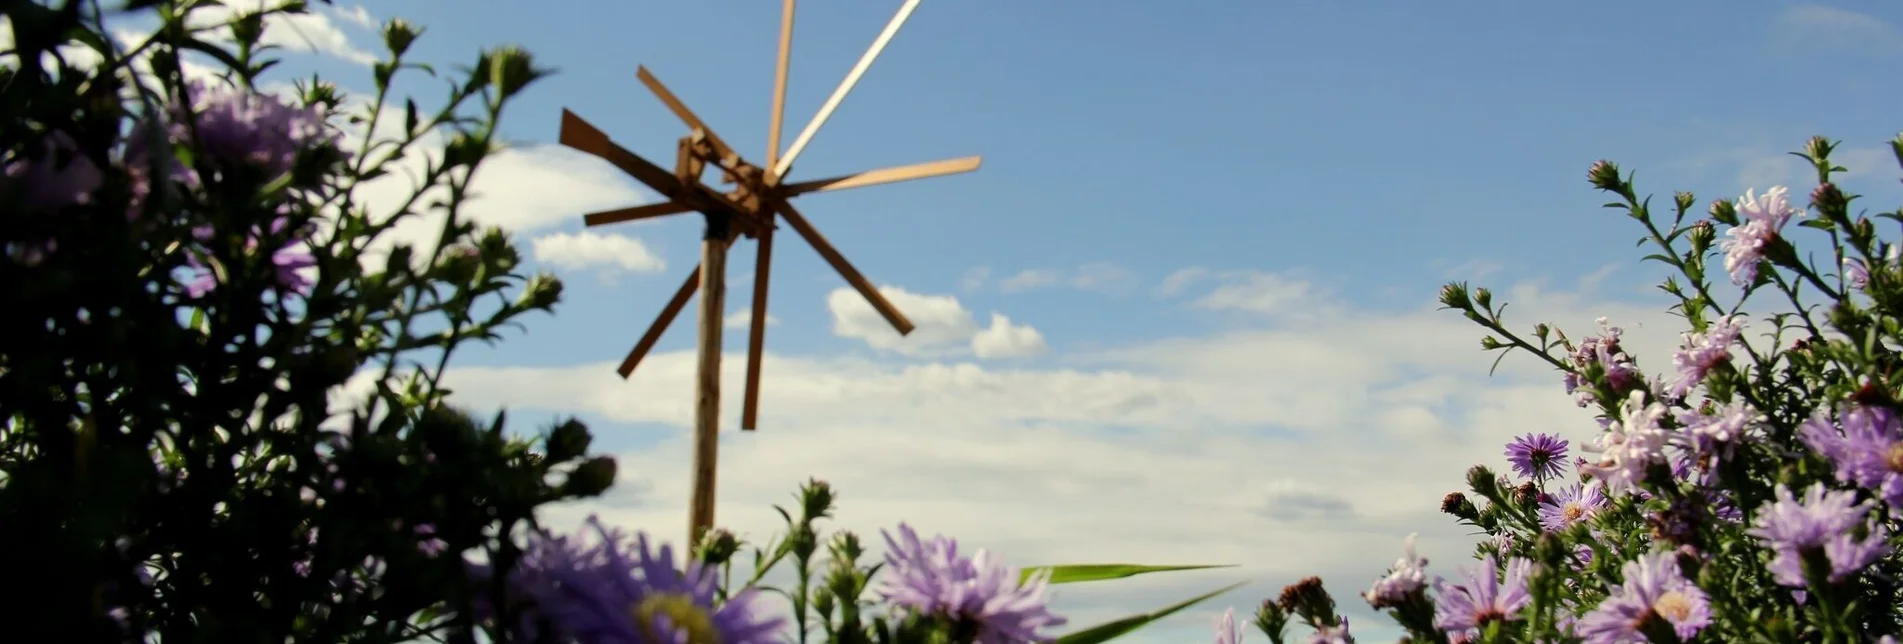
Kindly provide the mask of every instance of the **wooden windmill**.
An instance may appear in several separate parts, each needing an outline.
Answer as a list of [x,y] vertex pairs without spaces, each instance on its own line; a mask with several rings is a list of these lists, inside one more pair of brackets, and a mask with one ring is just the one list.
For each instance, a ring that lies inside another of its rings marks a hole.
[[[706,224],[700,266],[686,280],[619,366],[618,373],[627,379],[698,288],[700,294],[697,392],[690,543],[713,524],[715,499],[720,371],[726,259],[729,247],[743,236],[758,240],[751,308],[748,355],[741,426],[744,431],[756,428],[770,263],[776,218],[783,219],[903,336],[914,326],[788,202],[802,194],[868,186],[972,171],[980,167],[981,157],[967,157],[870,171],[812,181],[786,182],[782,180],[799,155],[921,2],[907,0],[783,155],[779,151],[796,0],[784,0],[765,165],[755,165],[745,160],[644,67],[638,69],[638,79],[691,129],[679,142],[674,170],[668,171],[613,143],[605,134],[565,108],[559,138],[561,144],[603,158],[665,197],[664,202],[585,215],[587,227],[693,212],[703,214]],[[719,169],[727,191],[712,189],[700,178],[709,165]]]

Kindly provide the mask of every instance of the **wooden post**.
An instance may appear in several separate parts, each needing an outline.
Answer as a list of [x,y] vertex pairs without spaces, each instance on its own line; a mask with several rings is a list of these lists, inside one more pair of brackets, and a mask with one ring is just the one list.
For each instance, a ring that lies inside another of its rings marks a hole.
[[718,452],[718,416],[720,412],[720,369],[725,281],[725,267],[732,222],[727,214],[706,213],[707,227],[703,243],[701,262],[697,390],[694,434],[693,481],[688,548],[692,548],[713,524],[714,517]]

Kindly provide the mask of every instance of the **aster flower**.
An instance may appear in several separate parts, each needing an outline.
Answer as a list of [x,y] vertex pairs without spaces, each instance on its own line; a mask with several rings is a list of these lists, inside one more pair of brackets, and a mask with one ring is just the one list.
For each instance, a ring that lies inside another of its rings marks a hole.
[[[1800,503],[1787,486],[1779,485],[1775,491],[1777,501],[1762,508],[1753,527],[1746,533],[1765,541],[1775,554],[1769,568],[1777,582],[1788,587],[1803,588],[1809,585],[1803,562],[1807,554],[1821,554],[1830,567],[1824,572],[1828,582],[1839,583],[1855,575],[1884,555],[1888,550],[1884,543],[1889,533],[1884,526],[1866,522],[1871,502],[1856,503],[1856,493],[1849,491],[1827,491],[1821,482],[1809,487]],[[1865,535],[1861,540],[1855,537],[1859,530]]]
[[1836,479],[1871,490],[1885,501],[1893,517],[1903,518],[1903,420],[1887,408],[1849,404],[1841,412],[1841,432],[1831,420],[1829,408],[1817,410],[1799,429],[1799,438],[1807,445],[1834,463]]
[[1641,379],[1641,374],[1620,345],[1623,328],[1610,326],[1607,318],[1601,317],[1596,320],[1601,332],[1600,336],[1589,336],[1582,339],[1571,354],[1571,361],[1578,371],[1567,373],[1563,379],[1567,393],[1573,395],[1577,405],[1583,408],[1596,402],[1596,395],[1591,385],[1582,374],[1595,368],[1601,372],[1609,388],[1618,395],[1637,386]]
[[1867,267],[1861,259],[1846,257],[1842,263],[1843,278],[1847,284],[1853,288],[1860,290],[1867,288],[1870,275]]
[[319,107],[295,107],[272,95],[195,83],[189,87],[190,110],[176,110],[172,132],[179,141],[190,141],[195,134],[196,149],[224,164],[254,167],[273,177],[290,171],[300,151],[309,148],[335,145],[341,138],[341,133],[329,127]]
[[1615,494],[1638,489],[1638,484],[1644,480],[1647,469],[1654,464],[1664,462],[1665,450],[1671,434],[1659,426],[1660,421],[1667,411],[1665,406],[1655,401],[1648,403],[1646,391],[1633,391],[1622,406],[1621,419],[1609,423],[1607,432],[1601,435],[1595,445],[1584,447],[1585,451],[1597,452],[1601,455],[1597,462],[1579,466],[1580,471],[1604,482],[1608,493]]
[[968,558],[959,555],[956,541],[939,535],[922,542],[910,527],[901,523],[896,541],[891,533],[882,531],[887,547],[885,573],[875,590],[896,610],[920,616],[946,619],[974,628],[977,644],[997,644],[1050,641],[1038,633],[1041,628],[1063,625],[1067,620],[1048,611],[1044,595],[1049,573],[1039,573],[1020,585],[1018,570],[1003,564],[982,548]]
[[79,152],[77,143],[65,133],[54,131],[40,137],[37,155],[9,157],[0,167],[8,186],[17,188],[23,206],[31,210],[53,210],[90,201],[91,194],[103,185],[103,176],[99,167]]
[[1703,333],[1684,333],[1681,348],[1673,355],[1673,363],[1680,377],[1672,386],[1668,392],[1672,398],[1681,398],[1692,388],[1700,384],[1715,367],[1731,360],[1731,346],[1736,343],[1743,329],[1743,322],[1735,315],[1721,318],[1711,323]]
[[1243,629],[1239,627],[1234,618],[1234,608],[1228,608],[1216,622],[1214,644],[1241,644],[1243,637]]
[[1338,623],[1333,626],[1326,626],[1318,627],[1316,631],[1308,640],[1309,644],[1353,644],[1355,640],[1349,629],[1349,619],[1345,616],[1338,616]]
[[1395,607],[1422,592],[1427,586],[1425,570],[1428,560],[1418,555],[1415,544],[1419,533],[1412,533],[1404,541],[1404,554],[1390,569],[1386,577],[1377,580],[1369,590],[1363,593],[1363,597],[1373,608],[1380,609]]
[[1759,264],[1785,224],[1793,217],[1802,214],[1790,206],[1785,187],[1778,186],[1770,189],[1760,199],[1749,190],[1737,201],[1736,210],[1746,221],[1741,225],[1728,230],[1720,245],[1726,254],[1725,266],[1735,285],[1746,286],[1756,279]]
[[1516,438],[1506,446],[1505,454],[1515,472],[1523,477],[1541,480],[1557,477],[1567,456],[1568,442],[1554,435],[1529,433]]
[[1588,483],[1575,485],[1551,495],[1539,504],[1539,520],[1544,529],[1556,532],[1563,531],[1591,518],[1607,504],[1600,482],[1595,481]]
[[[532,539],[510,580],[510,589],[529,605],[522,624],[512,625],[520,635],[533,640],[536,623],[544,621],[563,636],[587,644],[632,644],[714,642],[725,644],[772,644],[782,619],[764,616],[755,590],[741,591],[719,606],[715,606],[716,574],[689,559],[685,571],[676,568],[671,548],[664,545],[652,551],[644,534],[630,540],[625,533],[605,527],[592,515],[586,523],[600,537],[597,543],[584,546],[570,538],[539,535]],[[478,565],[475,572],[480,581],[489,571]]]
[[1684,438],[1680,443],[1702,458],[1720,459],[1728,455],[1732,447],[1744,440],[1764,422],[1764,417],[1743,402],[1734,402],[1707,414],[1694,410],[1674,410],[1674,416],[1683,429]]
[[1649,641],[1648,630],[1669,626],[1679,640],[1689,640],[1712,621],[1708,597],[1681,574],[1673,552],[1647,553],[1623,565],[1623,581],[1595,610],[1579,619],[1574,628],[1576,634],[1590,644],[1620,644]]
[[1448,584],[1445,579],[1436,579],[1435,586],[1439,599],[1436,609],[1435,626],[1451,632],[1477,629],[1493,621],[1511,621],[1520,619],[1517,613],[1532,600],[1527,587],[1533,564],[1530,560],[1515,558],[1509,560],[1506,567],[1504,584],[1500,580],[1496,558],[1490,554],[1482,558],[1477,567],[1463,571],[1464,584]]

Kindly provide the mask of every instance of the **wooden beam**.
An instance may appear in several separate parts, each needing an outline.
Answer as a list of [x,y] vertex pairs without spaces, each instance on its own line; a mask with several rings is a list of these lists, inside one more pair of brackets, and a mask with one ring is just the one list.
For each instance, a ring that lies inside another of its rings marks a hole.
[[688,212],[694,209],[677,202],[668,201],[664,202],[586,214],[584,218],[585,225],[590,227],[658,217]]
[[754,282],[750,313],[749,340],[741,423],[741,430],[746,431],[756,430],[757,425],[760,384],[762,373],[764,335],[767,322],[768,292],[773,236],[773,229],[767,228],[758,237]]
[[858,292],[902,335],[908,335],[914,327],[897,308],[893,305],[855,268],[795,209],[788,203],[781,201],[777,204],[780,213],[795,230]]
[[874,170],[824,179],[799,182],[785,185],[783,189],[788,196],[817,192],[840,190],[948,175],[975,171],[980,167],[983,157],[971,156]]
[[[672,112],[692,129],[700,130],[722,159],[738,160],[738,155],[703,121],[663,84],[644,66],[637,66],[637,78],[668,107]],[[722,167],[729,166],[723,162]]]
[[[783,17],[780,30],[775,82],[772,104],[772,111],[768,132],[768,147],[766,161],[766,166],[769,170],[775,167],[780,156],[780,148],[784,117],[786,93],[788,79],[796,0],[783,0]],[[777,175],[769,177],[769,182],[777,179]]]
[[700,272],[699,338],[697,360],[697,395],[695,413],[693,470],[689,544],[698,543],[704,533],[713,526],[717,486],[718,426],[720,407],[720,366],[724,304],[726,259],[730,237],[710,220],[709,234],[703,242]]
[[[625,379],[629,377],[639,363],[652,349],[659,339],[678,316],[699,287],[701,276],[701,270],[698,266],[688,276],[632,350],[627,354],[617,370],[618,374]],[[726,242],[731,247],[737,240],[737,236],[730,236]]]
[[807,145],[865,73],[906,21],[919,5],[920,0],[907,0],[833,93],[782,157],[770,167],[774,176],[784,176]]
[[692,199],[678,179],[670,172],[615,144],[602,132],[570,111],[564,109],[558,141],[563,145],[602,158],[671,200]]

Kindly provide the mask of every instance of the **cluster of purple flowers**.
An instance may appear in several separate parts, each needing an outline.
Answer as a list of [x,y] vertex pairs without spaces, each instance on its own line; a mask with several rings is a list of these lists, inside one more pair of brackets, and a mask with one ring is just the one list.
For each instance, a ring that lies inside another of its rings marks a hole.
[[1616,397],[1643,384],[1640,374],[1632,359],[1620,345],[1623,328],[1610,326],[1607,318],[1602,317],[1595,320],[1601,331],[1601,335],[1584,337],[1573,350],[1570,359],[1578,373],[1567,372],[1564,382],[1566,392],[1574,397],[1576,404],[1583,408],[1594,404],[1598,399],[1585,375],[1598,370]]
[[1786,187],[1776,186],[1766,191],[1762,197],[1755,196],[1749,189],[1737,202],[1736,211],[1744,218],[1744,223],[1727,231],[1725,239],[1719,243],[1726,256],[1724,266],[1737,286],[1747,286],[1757,279],[1759,265],[1772,245],[1778,240],[1781,229],[1794,217],[1801,217],[1803,213],[1789,205]]
[[908,525],[900,524],[896,540],[890,532],[883,535],[887,545],[885,574],[875,590],[893,610],[903,615],[942,620],[963,626],[960,632],[973,632],[976,644],[1007,644],[1050,641],[1039,632],[1042,628],[1063,625],[1067,620],[1050,612],[1046,606],[1047,573],[1039,573],[1020,584],[1019,571],[1002,563],[982,548],[968,557],[960,556],[956,541],[941,535],[923,541]]

